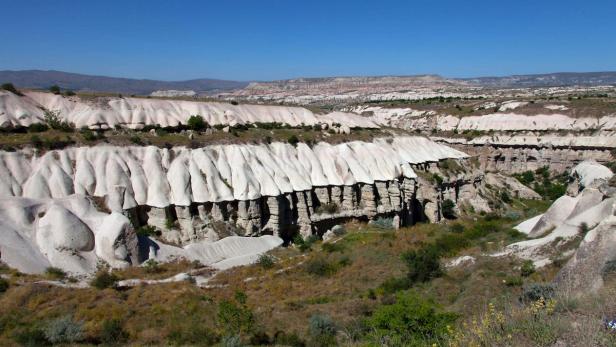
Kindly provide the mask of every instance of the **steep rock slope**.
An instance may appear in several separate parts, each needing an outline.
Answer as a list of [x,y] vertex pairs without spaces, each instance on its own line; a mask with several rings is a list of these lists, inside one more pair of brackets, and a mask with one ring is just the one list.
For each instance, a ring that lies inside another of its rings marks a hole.
[[[148,224],[163,230],[161,239],[189,247],[193,243],[209,244],[233,235],[252,236],[271,234],[285,238],[298,232],[305,237],[313,233],[321,234],[334,225],[348,219],[372,220],[385,217],[393,227],[426,219],[437,222],[441,217],[440,204],[447,199],[476,206],[477,211],[490,209],[475,191],[481,185],[482,175],[471,168],[463,153],[420,137],[403,137],[377,140],[371,143],[353,142],[336,145],[321,143],[311,147],[301,143],[295,147],[289,144],[208,146],[201,149],[103,146],[52,151],[39,155],[29,150],[0,153],[0,193],[8,202],[34,199],[51,203],[78,195],[95,197],[100,208],[121,216],[136,226]],[[66,242],[82,252],[92,250],[91,234],[75,218],[64,218],[67,225],[77,226],[78,235],[71,235]],[[103,254],[115,243],[107,240],[102,243],[95,238],[94,250]],[[442,160],[454,160],[460,163],[456,173],[448,169],[440,168]],[[40,223],[31,223],[21,233],[35,235]],[[155,250],[169,250],[160,245],[154,247],[149,257],[166,258]],[[54,240],[54,229],[49,227],[45,237]],[[431,181],[430,176],[443,175],[439,184]],[[198,253],[177,250],[170,253],[179,252],[193,256]],[[117,219],[107,225],[121,224]],[[124,249],[112,254],[125,254]]]

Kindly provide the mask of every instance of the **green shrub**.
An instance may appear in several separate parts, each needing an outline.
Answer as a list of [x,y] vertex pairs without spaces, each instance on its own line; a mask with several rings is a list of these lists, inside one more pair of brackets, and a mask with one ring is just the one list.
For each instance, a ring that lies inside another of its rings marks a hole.
[[46,124],[42,123],[32,123],[28,128],[28,132],[33,133],[37,133],[47,131],[49,127]]
[[0,277],[0,293],[3,293],[7,291],[10,286],[9,281],[4,278]]
[[73,96],[77,94],[74,91],[70,90],[66,90],[64,94],[66,96]]
[[35,148],[40,149],[42,148],[44,144],[41,138],[37,135],[32,135],[30,138],[30,142]]
[[443,178],[439,175],[437,173],[433,173],[432,178],[433,181],[436,185],[441,186],[443,183]]
[[197,131],[205,130],[208,126],[208,125],[205,121],[201,115],[191,115],[187,122],[187,126],[191,129]]
[[588,232],[590,229],[587,223],[586,222],[582,222],[579,227],[579,231],[580,235],[585,236]]
[[82,129],[80,132],[85,141],[94,141],[98,139],[98,135],[96,133],[89,129]]
[[520,298],[522,302],[533,302],[538,300],[542,298],[548,300],[555,296],[555,289],[552,284],[538,283],[531,283],[524,286],[522,293]]
[[232,335],[241,335],[249,332],[253,330],[255,324],[254,315],[247,305],[247,297],[243,292],[237,291],[235,294],[234,301],[227,300],[223,300],[219,303],[218,308],[217,320],[219,325],[227,334],[227,336]]
[[338,259],[338,265],[342,267],[348,266],[351,265],[352,261],[350,257],[346,255],[344,255]]
[[500,199],[505,203],[510,203],[512,202],[512,198],[511,197],[507,191],[504,190],[500,192]]
[[44,110],[44,119],[47,124],[51,129],[58,130],[64,132],[74,132],[75,128],[74,124],[67,122],[69,121],[61,120],[59,111],[52,111]]
[[48,267],[47,269],[46,267],[45,273],[47,276],[47,277],[55,279],[62,279],[66,277],[66,273],[62,269],[55,267]]
[[275,263],[275,259],[273,256],[266,254],[261,254],[258,259],[256,263],[260,266],[265,269],[270,269],[274,267]]
[[379,307],[371,316],[367,322],[368,326],[372,332],[370,336],[378,346],[387,340],[389,345],[422,346],[428,346],[443,340],[447,332],[447,326],[453,323],[457,318],[455,314],[441,311],[433,302],[425,300],[415,293],[404,292],[397,295],[395,303]]
[[139,145],[143,145],[144,143],[142,139],[137,135],[134,135],[130,137],[130,141],[134,144]]
[[455,233],[463,233],[465,230],[465,226],[459,223],[454,223],[449,226],[449,231]]
[[53,85],[49,87],[49,91],[52,92],[52,93],[57,95],[61,93],[61,88],[57,85]]
[[93,279],[90,284],[94,287],[98,289],[113,288],[116,286],[118,279],[115,275],[104,270],[102,270],[97,273]]
[[5,83],[1,85],[0,88],[1,89],[11,92],[14,94],[21,96],[23,96],[23,94],[17,90],[13,84],[11,83]]
[[100,339],[102,343],[109,344],[120,344],[126,341],[129,337],[128,333],[124,330],[123,325],[121,320],[117,319],[108,319],[103,322],[102,328],[100,334]]
[[380,229],[393,229],[393,217],[378,217],[372,221],[371,222],[372,225]]
[[521,277],[517,276],[509,276],[505,278],[504,282],[506,286],[511,286],[511,287],[515,286],[519,286],[523,284],[523,280]]
[[315,314],[310,317],[309,322],[309,333],[312,338],[316,342],[320,345],[335,345],[335,337],[337,330],[336,325],[330,316],[321,314]]
[[512,175],[521,183],[525,185],[529,185],[530,183],[534,182],[535,178],[534,173],[531,171],[526,171],[520,174]]
[[525,260],[522,265],[520,271],[521,276],[523,277],[527,277],[534,273],[535,271],[535,266],[532,260]]
[[321,258],[314,258],[306,262],[305,267],[306,272],[312,275],[324,277],[322,276],[328,276],[334,274],[337,270],[337,266],[331,262],[325,259]]
[[13,340],[22,346],[33,347],[46,346],[50,344],[45,335],[43,329],[37,326],[32,327],[30,326],[26,326],[15,331],[12,335]]
[[308,238],[304,239],[301,235],[297,234],[293,239],[293,243],[300,251],[304,252],[310,250],[311,250],[312,246],[318,239],[319,238],[315,235],[310,235]]
[[425,282],[440,276],[442,272],[440,264],[440,256],[435,247],[423,247],[419,249],[406,252],[402,254],[402,258],[408,269],[407,278],[412,283],[421,282]]
[[440,236],[435,240],[433,245],[427,247],[433,248],[438,254],[443,255],[452,256],[456,254],[456,252],[469,246],[470,242],[469,237],[468,239],[464,233],[462,234],[445,234]]
[[177,229],[177,225],[175,221],[171,219],[166,219],[165,222],[165,227],[168,229]]
[[146,273],[153,274],[162,272],[164,270],[157,261],[153,259],[149,259],[143,264],[143,268]]
[[297,136],[296,135],[292,135],[288,138],[287,142],[295,147],[296,147],[299,142],[299,140]]
[[451,199],[447,199],[442,202],[441,207],[441,211],[444,218],[449,219],[454,219],[456,218],[455,209],[455,204]]
[[74,343],[83,339],[84,333],[83,322],[76,321],[70,316],[63,316],[51,321],[44,330],[45,339],[54,344],[67,343]]
[[153,226],[149,225],[145,225],[140,227],[136,230],[137,235],[141,236],[150,237],[159,237],[163,234],[160,230]]
[[345,247],[339,242],[335,243],[323,243],[321,247],[323,251],[328,252],[326,253],[343,252]]
[[409,289],[412,285],[412,284],[407,277],[402,278],[392,277],[384,281],[379,287],[385,294],[391,294],[400,291]]

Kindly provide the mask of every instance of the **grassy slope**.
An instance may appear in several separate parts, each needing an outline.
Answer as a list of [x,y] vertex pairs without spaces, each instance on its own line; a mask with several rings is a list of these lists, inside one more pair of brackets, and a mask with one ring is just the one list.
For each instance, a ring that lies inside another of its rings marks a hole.
[[[356,326],[378,307],[392,300],[393,294],[378,288],[382,283],[391,278],[402,278],[407,270],[399,255],[403,252],[418,247],[442,235],[451,234],[449,224],[421,224],[394,232],[360,224],[348,225],[349,233],[336,242],[333,250],[319,242],[313,245],[312,251],[302,252],[294,248],[280,248],[272,253],[279,259],[273,268],[266,269],[256,265],[234,269],[221,273],[211,280],[207,289],[199,288],[190,283],[180,283],[144,286],[123,290],[69,289],[34,283],[36,276],[11,277],[12,287],[0,297],[0,344],[11,344],[15,335],[29,328],[43,326],[52,318],[70,314],[83,321],[90,341],[99,340],[104,321],[112,318],[120,319],[132,342],[138,345],[150,343],[186,343],[204,341],[204,337],[224,333],[216,323],[217,304],[222,300],[231,298],[238,289],[244,291],[260,328],[272,336],[278,331],[293,332],[306,338],[309,318],[316,313],[327,313],[345,331],[352,335]],[[494,258],[481,255],[513,240],[508,228],[517,221],[497,220],[503,229],[473,242],[472,246],[460,252],[478,257],[476,265],[452,269],[440,278],[415,286],[421,296],[433,298],[448,310],[470,317],[481,314],[489,301],[508,302],[519,295],[520,286],[508,286],[502,281],[519,273],[519,261],[507,258]],[[117,273],[121,278],[148,277],[162,277],[194,266],[186,263],[165,265],[162,273],[148,274],[136,269]],[[320,276],[309,273],[305,267],[316,259],[324,260],[336,268],[335,274]],[[547,207],[547,203],[530,202],[515,202],[521,209],[534,213]],[[548,268],[531,276],[525,281],[546,281],[552,277],[556,269]],[[476,221],[469,219],[458,221],[469,229]]]

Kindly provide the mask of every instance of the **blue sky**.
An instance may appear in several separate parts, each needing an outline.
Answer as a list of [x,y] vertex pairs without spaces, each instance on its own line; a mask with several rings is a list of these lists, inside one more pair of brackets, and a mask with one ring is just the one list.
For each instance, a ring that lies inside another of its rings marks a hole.
[[111,1],[55,1],[0,0],[0,21],[3,25],[0,42],[0,69],[53,69],[73,72],[123,77],[177,80],[206,77],[239,80],[258,80],[341,75],[403,75],[433,73],[451,77],[460,77],[570,71],[597,71],[616,70],[616,1],[522,0],[380,1],[322,0],[302,1],[285,0],[221,1]]

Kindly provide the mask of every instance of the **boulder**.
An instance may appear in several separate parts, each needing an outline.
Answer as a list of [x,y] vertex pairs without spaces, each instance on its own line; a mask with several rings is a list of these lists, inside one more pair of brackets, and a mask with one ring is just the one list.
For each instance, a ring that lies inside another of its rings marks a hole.
[[560,271],[555,278],[554,282],[558,290],[563,293],[576,296],[589,293],[595,292],[603,286],[603,271],[606,263],[616,260],[616,216],[610,216],[604,220],[596,227],[591,230],[587,233],[579,247],[572,257]]
[[113,268],[124,268],[133,265],[137,265],[139,261],[139,249],[137,236],[129,220],[124,215],[114,212],[104,218],[101,228],[97,231],[96,238],[96,255],[105,261]]

